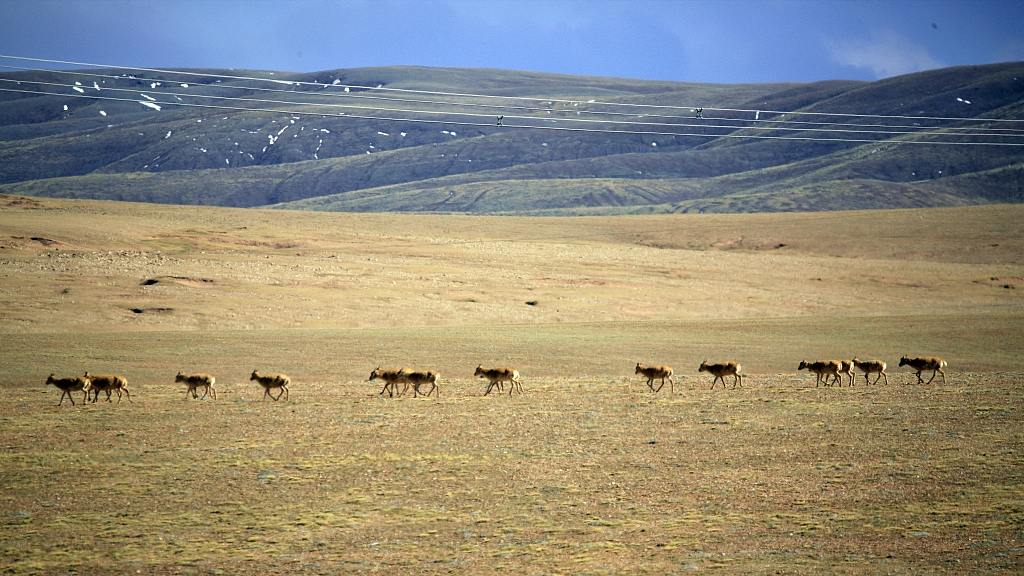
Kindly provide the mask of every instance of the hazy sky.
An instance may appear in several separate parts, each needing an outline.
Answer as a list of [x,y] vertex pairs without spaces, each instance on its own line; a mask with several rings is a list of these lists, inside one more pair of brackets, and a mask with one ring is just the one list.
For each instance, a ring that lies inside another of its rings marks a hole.
[[[811,81],[825,79],[873,79],[946,66],[1024,60],[1024,1],[777,1],[723,0],[706,2],[635,0],[540,1],[427,0],[274,1],[232,0],[0,0],[0,54],[139,67],[211,67],[308,71],[382,65],[480,67],[701,82]],[[18,64],[0,58],[0,64]]]

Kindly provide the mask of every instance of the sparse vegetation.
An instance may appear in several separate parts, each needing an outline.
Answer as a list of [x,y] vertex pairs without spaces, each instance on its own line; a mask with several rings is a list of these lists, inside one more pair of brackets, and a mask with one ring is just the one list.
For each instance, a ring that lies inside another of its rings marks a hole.
[[[814,388],[811,379],[785,374],[760,374],[726,396],[689,383],[672,396],[652,396],[615,377],[533,378],[526,394],[495,405],[468,374],[430,404],[378,398],[376,385],[332,380],[304,383],[304,393],[285,405],[263,402],[240,380],[221,388],[222,402],[184,406],[177,389],[152,385],[127,413],[98,403],[69,413],[36,387],[17,386],[7,392],[3,431],[0,549],[6,571],[15,574],[67,570],[111,575],[174,568],[184,571],[271,574],[381,570],[399,575],[428,572],[493,573],[623,571],[643,566],[656,573],[700,569],[732,574],[767,571],[809,575],[840,571],[861,574],[1017,569],[1021,561],[1018,518],[1024,513],[1018,491],[1023,375],[957,373],[947,385],[926,389],[912,384],[913,373],[888,387]],[[330,339],[304,343],[330,349]]]
[[[7,573],[342,573],[624,573],[628,571],[814,574],[1020,571],[1022,418],[1022,291],[1002,287],[1024,284],[1024,206],[806,214],[538,218],[308,213],[0,197],[0,345],[4,411],[0,415],[0,562]],[[795,372],[797,359],[862,356],[895,361],[907,351],[927,351],[948,359],[947,380],[921,386],[913,370],[893,369],[887,386],[815,387],[811,375]],[[41,385],[47,373],[82,374],[86,369],[126,376],[135,403],[57,407],[61,390]],[[365,377],[375,365],[429,367],[445,375],[443,397],[390,399]],[[218,402],[185,402],[169,375],[186,367],[216,367]],[[495,401],[473,373],[482,360],[516,368],[528,383],[523,393]],[[711,354],[743,360],[744,386],[726,393],[710,392],[697,363]],[[250,377],[256,366],[290,373],[303,389],[287,402],[266,402]],[[633,372],[636,359],[673,364],[676,389],[652,395]],[[173,310],[162,314],[134,314],[131,308]]]

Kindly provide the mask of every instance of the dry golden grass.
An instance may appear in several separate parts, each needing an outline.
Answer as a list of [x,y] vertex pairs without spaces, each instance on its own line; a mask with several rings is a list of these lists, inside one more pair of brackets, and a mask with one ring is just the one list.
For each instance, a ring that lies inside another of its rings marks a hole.
[[394,573],[659,573],[720,568],[729,573],[896,573],[1020,568],[1024,501],[1021,497],[1021,374],[958,374],[945,386],[890,386],[814,389],[813,378],[766,374],[750,378],[744,389],[710,392],[706,380],[686,379],[675,395],[652,395],[636,378],[527,379],[524,396],[482,396],[484,385],[465,379],[445,384],[440,400],[379,399],[377,383],[296,382],[289,402],[260,401],[257,386],[239,383],[221,387],[219,401],[181,401],[181,390],[169,384],[148,386],[133,406],[55,407],[56,394],[39,386],[13,388],[4,401],[0,554],[8,573],[57,572],[67,567],[86,573],[342,573],[355,570]]
[[[0,198],[0,386],[0,567],[10,573],[337,573],[365,570],[392,573],[667,573],[714,569],[730,573],[884,573],[1019,570],[1024,536],[1021,467],[1024,240],[1022,207],[821,214],[550,219],[298,213]],[[890,386],[814,389],[812,376],[794,373],[800,359],[856,356],[889,361]],[[60,391],[42,385],[47,377],[87,371],[126,374],[135,403],[56,407]],[[363,382],[376,365],[437,369],[442,375],[440,399],[382,399],[378,383]],[[525,395],[482,396],[486,383],[471,376],[478,363],[516,366],[523,375]],[[924,386],[896,363],[901,354],[937,354],[949,360],[949,384]],[[711,376],[696,373],[702,359],[741,361],[746,388],[709,391]],[[652,395],[632,372],[637,362],[673,364],[677,393]],[[260,401],[262,389],[247,380],[252,369],[288,373],[293,381],[289,402]],[[173,383],[177,371],[212,373],[217,379],[219,400],[183,400],[184,386]]]
[[[372,214],[324,214],[2,198],[0,216],[0,255],[3,265],[0,317],[7,335],[158,331],[187,332],[186,336],[241,330],[249,337],[296,329],[339,331],[337,337],[378,353],[348,356],[361,374],[366,362],[411,362],[409,355],[441,352],[440,361],[462,352],[472,357],[517,348],[516,360],[552,372],[537,343],[563,350],[602,371],[631,361],[697,363],[706,356],[735,355],[754,373],[786,371],[803,356],[898,356],[921,352],[948,355],[953,369],[1008,369],[1016,367],[1024,292],[1024,209],[1017,206],[882,212],[593,218],[513,218]],[[391,341],[409,339],[432,343],[392,354]],[[599,350],[611,344],[624,356],[574,352],[577,346]],[[437,350],[440,329],[461,346]]]

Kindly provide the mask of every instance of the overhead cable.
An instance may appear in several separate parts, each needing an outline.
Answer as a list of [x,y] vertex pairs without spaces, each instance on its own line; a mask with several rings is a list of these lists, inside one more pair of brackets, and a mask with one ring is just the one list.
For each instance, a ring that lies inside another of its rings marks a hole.
[[[408,89],[380,86],[370,87],[358,85],[325,83],[247,76],[203,73],[178,70],[122,66],[51,59],[24,57],[0,54],[0,59],[5,59],[87,67],[127,70],[165,74],[187,75],[193,77],[253,81],[267,82],[297,86],[315,86],[320,87],[355,88],[363,90],[477,98],[482,99],[501,99],[515,101],[573,103],[585,103],[581,100],[493,95]],[[740,113],[838,117],[973,122],[1018,123],[1024,124],[1024,119],[965,118],[960,117],[895,115],[802,111],[789,111],[719,107],[700,105],[703,110]],[[584,102],[592,105],[621,107],[686,110],[695,110],[698,105],[665,105],[599,101],[594,99]]]
[[[585,133],[624,134],[662,136],[739,139],[783,140],[825,142],[871,143],[886,143],[963,146],[1009,146],[1024,147],[1024,143],[924,141],[920,140],[890,140],[855,138],[831,138],[788,136],[692,133],[651,130],[613,130],[579,127],[559,127],[555,126],[503,124],[503,128]],[[160,105],[211,110],[222,110],[252,112],[269,112],[310,116],[365,119],[369,120],[480,127],[494,127],[494,123],[382,116],[350,113],[308,112],[291,109],[259,108],[178,102],[161,102]],[[140,103],[138,99],[79,94],[67,94],[60,97],[123,102]],[[44,95],[54,94],[20,89],[0,88],[4,92]],[[916,134],[916,136],[930,136],[930,133]],[[949,134],[955,136],[965,136],[956,134]]]
[[[208,84],[204,86],[225,90],[268,92],[331,99],[373,100],[470,108],[486,108],[496,110],[517,110],[527,112],[557,112],[560,116],[566,113],[598,117],[605,116],[675,120],[695,120],[692,115],[685,116],[661,114],[641,114],[583,109],[576,110],[463,102],[403,98],[347,92],[343,93],[307,92],[226,84]],[[907,134],[939,129],[952,132],[971,131],[974,135],[981,134],[978,127],[964,126],[924,126],[916,122],[912,124],[871,124],[824,121],[806,121],[769,118],[758,120],[721,116],[702,118],[706,120],[738,124],[734,126],[713,126],[705,123],[699,126],[718,128],[750,128],[760,130],[819,131],[811,126],[857,127],[851,132],[867,132]],[[122,75],[96,74],[74,71],[63,71],[59,73],[82,77],[126,80]],[[1024,133],[1024,128],[1003,128],[984,126],[985,135],[999,135],[1003,133]],[[26,80],[6,79],[2,81],[57,86],[62,84]],[[231,98],[224,96],[189,94],[192,98]],[[104,87],[104,89],[133,91],[138,89]],[[161,86],[160,93],[181,95],[181,93],[169,92]],[[565,121],[581,121],[585,119],[574,119],[570,114]],[[637,125],[663,125],[633,121]],[[863,128],[882,128],[888,130],[868,131]],[[42,69],[30,69],[37,72],[54,72]],[[890,132],[895,129],[903,129],[909,132]],[[129,76],[129,80],[140,81],[145,80]],[[167,79],[152,84],[170,83]],[[0,64],[0,68],[16,68]],[[389,110],[370,107],[365,107],[377,110]],[[307,103],[314,106],[323,104]],[[26,70],[18,66],[17,70]],[[481,113],[481,117],[489,116]]]
[[[171,95],[178,97],[185,96],[194,99],[201,99],[259,104],[338,108],[361,110],[383,113],[419,114],[431,116],[443,115],[474,118],[490,118],[492,115],[473,112],[394,108],[380,108],[362,105],[283,100],[277,100],[189,94],[177,92],[123,88],[76,86],[58,83],[21,80],[18,84],[28,84],[82,90],[98,90],[122,93],[128,93]],[[750,126],[740,127],[707,123],[676,123],[630,122],[568,117],[556,121],[621,126],[652,127],[656,129],[682,127],[721,130],[744,130],[829,133],[842,134],[870,134],[893,135],[924,134],[936,136],[970,137],[999,136],[1014,137],[1018,135],[975,131],[974,133],[947,132],[947,128],[930,129],[926,132],[918,130],[913,131],[824,128],[799,128],[779,126]],[[532,121],[553,121],[544,117],[507,115],[508,119],[516,119],[527,122]],[[150,101],[146,102],[135,100],[151,108],[158,102]],[[159,100],[159,104],[178,104]],[[0,82],[14,82],[0,78]],[[36,92],[40,94],[53,95],[46,92]],[[89,97],[101,99],[97,94]],[[460,123],[457,119],[452,123]]]

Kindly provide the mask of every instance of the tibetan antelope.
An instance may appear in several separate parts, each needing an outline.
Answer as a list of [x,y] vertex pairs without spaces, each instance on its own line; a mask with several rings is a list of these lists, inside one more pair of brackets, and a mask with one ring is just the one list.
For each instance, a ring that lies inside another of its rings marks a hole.
[[379,379],[385,382],[384,389],[378,394],[383,394],[386,390],[389,394],[389,397],[394,397],[395,394],[401,395],[398,391],[398,385],[402,380],[401,373],[409,370],[405,368],[397,368],[382,370],[379,366],[372,371],[367,381],[368,382]]
[[[839,360],[840,365],[839,374],[843,375],[847,375],[849,378],[849,386],[854,386],[854,379],[855,375],[854,370],[854,365],[852,361],[848,360]],[[842,385],[841,380],[840,382],[840,388]]]
[[[899,365],[900,367],[908,365],[915,370],[919,383],[928,384],[933,380],[937,373],[941,373],[944,385],[946,382],[945,373],[942,369],[948,364],[943,359],[936,357],[924,357],[910,358],[903,356],[900,361]],[[925,383],[921,377],[921,371],[929,370],[933,371],[931,379]]]
[[828,376],[833,376],[833,383],[836,381],[841,381],[839,374],[840,368],[840,362],[833,360],[827,360],[808,363],[806,360],[802,360],[798,366],[798,370],[806,369],[817,376],[816,383],[816,388],[824,380],[825,384],[828,385]]
[[[276,401],[280,399],[283,394],[286,400],[288,399],[288,386],[290,383],[290,379],[287,375],[281,374],[260,375],[255,369],[251,376],[250,380],[255,380],[265,389],[264,400],[268,396]],[[278,397],[273,397],[269,391],[274,388],[281,388]]]
[[[856,356],[852,361],[855,367],[859,370],[864,373],[865,381],[866,384],[877,384],[877,380],[884,378],[885,384],[888,385],[887,375],[885,371],[887,366],[884,361],[874,360],[861,362]],[[869,382],[868,377],[869,373],[879,373],[874,382]]]
[[720,378],[725,389],[724,376],[730,375],[734,376],[734,384],[733,388],[737,387],[737,382],[742,388],[742,382],[741,365],[736,362],[729,362],[713,364],[707,364],[706,360],[699,366],[699,372],[709,372],[715,376],[711,389],[714,389],[715,385]]
[[438,384],[440,376],[439,372],[430,370],[424,371],[410,371],[403,368],[399,374],[400,382],[406,385],[402,392],[403,395],[409,386],[413,387],[414,398],[421,394],[420,387],[429,383],[431,387],[424,396],[428,396],[433,392],[439,398],[439,388]]
[[[666,365],[650,366],[644,366],[637,362],[635,374],[640,374],[647,378],[647,384],[653,393],[660,392],[664,385],[666,378],[670,384],[670,389],[674,394],[674,383],[672,379],[673,371],[671,367]],[[652,382],[656,379],[661,379],[661,386],[655,389]]]
[[522,388],[519,374],[517,370],[508,367],[490,368],[485,369],[479,364],[475,371],[474,376],[485,378],[490,382],[484,396],[489,394],[493,387],[498,386],[499,392],[503,392],[503,382],[510,382],[510,396],[518,388],[519,393],[522,394]]
[[186,375],[179,372],[175,379],[175,383],[185,383],[187,387],[185,397],[186,401],[190,392],[194,399],[198,399],[197,388],[205,388],[203,398],[211,394],[214,400],[217,396],[214,386],[216,380],[214,376],[207,374],[196,374]]
[[87,371],[83,377],[89,382],[89,388],[93,394],[93,403],[98,402],[99,394],[103,390],[107,395],[107,401],[111,402],[111,393],[116,391],[120,402],[123,395],[127,396],[129,402],[133,403],[128,387],[128,382],[125,377],[118,375],[90,375]]
[[85,403],[88,397],[89,381],[85,378],[81,376],[75,376],[67,378],[55,378],[53,372],[47,379],[46,385],[52,385],[63,391],[58,406],[62,404],[65,395],[72,401],[73,407],[75,403],[71,392],[81,390],[83,393],[83,403]]

